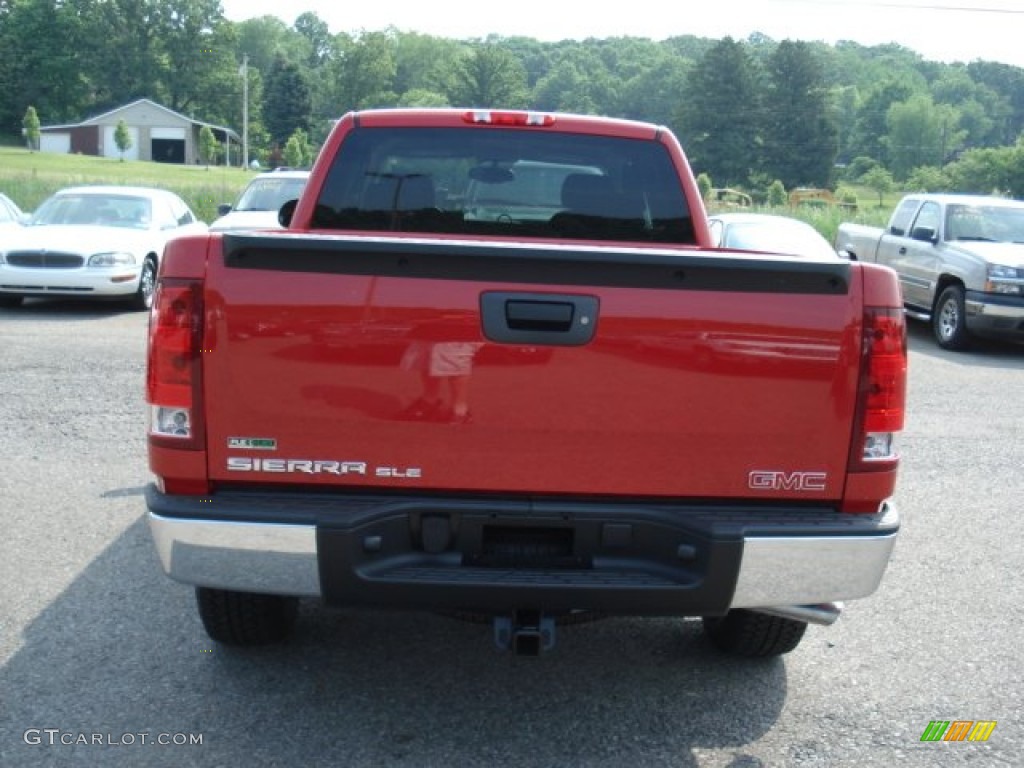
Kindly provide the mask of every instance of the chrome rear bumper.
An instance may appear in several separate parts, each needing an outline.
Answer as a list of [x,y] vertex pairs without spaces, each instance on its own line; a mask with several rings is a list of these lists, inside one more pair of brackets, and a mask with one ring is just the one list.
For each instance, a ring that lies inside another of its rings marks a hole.
[[[883,513],[875,517],[875,531],[864,536],[847,534],[790,536],[744,535],[733,594],[724,596],[728,608],[747,608],[818,623],[830,623],[838,616],[839,606],[829,605],[838,601],[866,597],[877,589],[885,571],[895,543],[900,520],[896,508],[887,504]],[[189,519],[161,515],[150,510],[149,521],[156,548],[165,572],[173,579],[189,584],[237,591],[317,597],[323,595],[317,525]],[[372,593],[381,572],[353,567],[357,580],[365,578],[368,592]],[[531,585],[520,585],[528,601]],[[436,589],[443,590],[440,578],[431,583]],[[684,608],[679,615],[690,615]]]

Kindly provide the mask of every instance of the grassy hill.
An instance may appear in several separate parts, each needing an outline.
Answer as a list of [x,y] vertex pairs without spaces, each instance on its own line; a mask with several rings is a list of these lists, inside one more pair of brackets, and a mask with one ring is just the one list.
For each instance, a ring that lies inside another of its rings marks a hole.
[[25,148],[0,147],[0,191],[7,195],[26,211],[32,211],[44,200],[59,189],[80,184],[111,184],[161,187],[175,192],[191,205],[198,217],[208,222],[216,218],[216,206],[221,203],[232,203],[254,173],[235,168],[175,165],[140,161],[132,161],[67,154],[29,153]]

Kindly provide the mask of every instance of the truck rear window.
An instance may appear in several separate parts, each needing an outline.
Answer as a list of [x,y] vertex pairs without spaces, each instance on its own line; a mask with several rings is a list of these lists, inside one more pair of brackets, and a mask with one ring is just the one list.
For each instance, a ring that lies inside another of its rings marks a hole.
[[316,207],[313,224],[316,229],[433,233],[441,234],[677,243],[693,244],[694,233],[685,196],[668,152],[658,142],[552,132],[469,128],[357,128],[346,138],[333,162]]

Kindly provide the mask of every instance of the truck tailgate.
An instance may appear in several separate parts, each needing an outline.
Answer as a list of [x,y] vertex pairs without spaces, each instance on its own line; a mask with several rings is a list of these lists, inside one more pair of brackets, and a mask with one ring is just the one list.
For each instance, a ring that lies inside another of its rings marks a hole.
[[227,235],[212,239],[205,290],[204,380],[207,446],[213,482],[402,488],[544,494],[839,500],[849,457],[859,357],[861,287],[850,264],[693,251],[482,242],[425,238],[280,234]]

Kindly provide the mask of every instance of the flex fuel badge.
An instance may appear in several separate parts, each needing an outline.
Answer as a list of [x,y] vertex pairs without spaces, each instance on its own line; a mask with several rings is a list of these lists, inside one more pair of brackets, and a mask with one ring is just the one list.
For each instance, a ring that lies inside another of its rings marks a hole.
[[272,451],[277,449],[277,443],[276,439],[268,438],[254,438],[232,437],[227,439],[227,445],[229,449],[267,450]]

